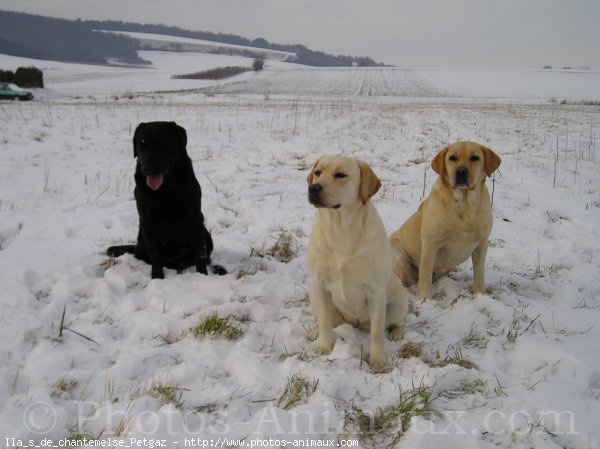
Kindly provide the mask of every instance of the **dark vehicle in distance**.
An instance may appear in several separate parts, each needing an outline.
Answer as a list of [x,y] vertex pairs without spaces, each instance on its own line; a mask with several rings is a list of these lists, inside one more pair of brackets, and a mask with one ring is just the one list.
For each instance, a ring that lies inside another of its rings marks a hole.
[[21,101],[25,101],[33,99],[33,94],[20,88],[14,84],[5,82],[0,82],[0,99],[8,99],[13,100],[17,99]]

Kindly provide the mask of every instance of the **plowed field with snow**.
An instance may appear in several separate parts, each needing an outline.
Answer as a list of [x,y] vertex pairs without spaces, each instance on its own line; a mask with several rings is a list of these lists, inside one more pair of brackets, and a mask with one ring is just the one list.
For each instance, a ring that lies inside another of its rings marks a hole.
[[238,82],[234,82],[205,89],[206,92],[222,94],[238,94],[243,93],[273,95],[336,95],[359,96],[389,96],[412,97],[444,97],[452,95],[448,92],[442,89],[420,76],[413,69],[387,68],[305,68],[290,70],[271,70],[262,72]]

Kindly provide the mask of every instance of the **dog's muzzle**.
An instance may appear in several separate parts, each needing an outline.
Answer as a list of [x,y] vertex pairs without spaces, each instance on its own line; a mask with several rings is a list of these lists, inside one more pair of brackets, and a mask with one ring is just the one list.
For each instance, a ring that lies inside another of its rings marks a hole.
[[146,179],[146,183],[148,187],[154,191],[158,190],[163,184],[165,176],[168,170],[169,166],[163,169],[158,168],[155,164],[148,163],[144,161],[145,162],[140,162],[140,169],[141,173]]
[[469,187],[468,178],[468,169],[465,167],[459,167],[455,172],[454,188],[463,187]]
[[333,206],[330,206],[324,203],[321,198],[321,194],[323,189],[321,185],[316,183],[309,185],[308,190],[308,197],[309,203],[318,208],[325,208],[338,209],[341,207],[341,203]]
[[314,183],[308,186],[308,197],[309,203],[317,207],[327,207],[322,203],[321,199],[322,185]]

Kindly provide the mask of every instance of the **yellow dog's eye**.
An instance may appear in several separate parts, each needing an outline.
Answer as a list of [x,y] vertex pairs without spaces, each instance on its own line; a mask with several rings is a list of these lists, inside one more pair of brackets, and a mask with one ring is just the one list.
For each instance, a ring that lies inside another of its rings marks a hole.
[[475,155],[474,155],[470,157],[470,161],[473,161],[474,162],[479,160],[480,159],[479,156]]
[[313,174],[318,177],[319,176],[321,175],[321,171],[319,170],[315,170]]
[[347,178],[345,177],[349,176],[343,173],[340,172],[336,173],[335,173],[334,177],[338,179]]
[[453,162],[458,160],[457,156],[453,155],[452,154],[449,158],[450,161],[454,161]]

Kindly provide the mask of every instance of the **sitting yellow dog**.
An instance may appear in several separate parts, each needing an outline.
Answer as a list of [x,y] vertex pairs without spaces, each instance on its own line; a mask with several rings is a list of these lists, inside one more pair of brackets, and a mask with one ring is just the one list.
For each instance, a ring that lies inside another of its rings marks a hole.
[[397,340],[403,337],[405,319],[408,307],[407,293],[392,269],[391,247],[382,221],[370,198],[379,190],[381,183],[371,168],[362,161],[348,157],[324,156],[317,161],[308,177],[308,201],[318,209],[308,249],[308,263],[312,279],[310,290],[310,302],[318,324],[317,353],[329,355],[334,345],[333,328],[343,323],[349,323],[364,330],[370,330],[371,340],[369,361],[373,371],[378,372],[385,368],[384,337],[386,329],[390,339]]
[[447,147],[437,154],[432,163],[432,168],[439,176],[432,188],[430,196],[422,202],[417,212],[410,217],[399,229],[389,237],[393,250],[394,270],[405,286],[410,286],[418,282],[418,294],[420,298],[430,297],[432,281],[447,273],[471,256],[473,265],[473,292],[485,292],[484,269],[489,237],[493,221],[490,198],[485,182],[486,176],[490,176],[500,166],[501,158],[490,149],[473,142],[458,142]]

